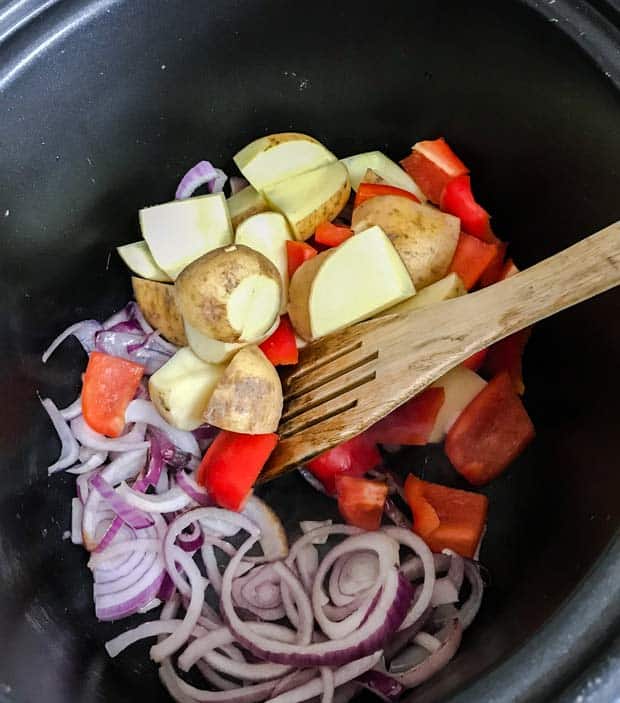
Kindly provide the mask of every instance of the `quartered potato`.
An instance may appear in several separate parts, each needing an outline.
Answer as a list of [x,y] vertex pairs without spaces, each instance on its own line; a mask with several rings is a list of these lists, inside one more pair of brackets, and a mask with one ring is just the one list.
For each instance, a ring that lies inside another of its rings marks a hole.
[[187,341],[182,317],[176,303],[174,285],[132,277],[132,285],[135,299],[146,320],[151,326],[159,331],[164,338],[178,346],[187,346]]

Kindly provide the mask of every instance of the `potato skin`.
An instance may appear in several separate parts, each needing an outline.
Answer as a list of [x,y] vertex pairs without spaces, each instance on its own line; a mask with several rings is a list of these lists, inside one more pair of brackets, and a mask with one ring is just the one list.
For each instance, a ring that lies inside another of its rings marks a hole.
[[314,211],[298,222],[292,227],[296,240],[305,240],[311,237],[319,224],[328,221],[332,221],[343,209],[347,203],[350,195],[351,189],[348,177],[343,185],[330,199],[323,203],[321,207]]
[[394,195],[375,196],[355,208],[352,219],[352,227],[356,233],[378,224],[386,233],[402,258],[416,288],[421,289],[442,278],[447,274],[457,245],[460,226],[459,219],[441,212],[429,206],[416,203],[404,197]]
[[132,285],[136,301],[145,318],[150,325],[161,332],[163,337],[177,346],[187,346],[187,340],[181,315],[176,302],[174,285],[153,281],[132,276]]
[[259,348],[253,344],[240,350],[232,360],[217,384],[212,394],[204,416],[204,421],[221,429],[248,434],[264,434],[276,432],[282,412],[283,399],[280,379],[275,368]]
[[309,341],[313,339],[309,304],[314,278],[327,258],[332,255],[335,249],[331,249],[323,252],[306,261],[295,271],[289,285],[289,297],[288,314],[295,331],[303,340]]
[[241,332],[233,328],[228,320],[227,303],[232,293],[245,277],[256,275],[262,275],[274,280],[281,290],[280,275],[276,267],[262,254],[243,245],[228,245],[214,250],[202,256],[187,266],[176,279],[175,288],[177,303],[184,319],[193,327],[204,334],[219,341],[232,343],[240,341]]

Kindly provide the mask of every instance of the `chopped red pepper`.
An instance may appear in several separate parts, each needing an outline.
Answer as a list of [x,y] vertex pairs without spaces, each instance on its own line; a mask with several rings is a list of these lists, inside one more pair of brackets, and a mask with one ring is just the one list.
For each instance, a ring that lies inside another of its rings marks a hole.
[[486,358],[488,353],[488,349],[486,348],[475,353],[464,361],[462,365],[469,369],[473,371],[478,371],[483,364]]
[[465,174],[453,179],[446,185],[441,195],[440,206],[441,210],[460,218],[463,231],[484,241],[494,243],[498,241],[491,229],[489,213],[475,201],[471,188],[470,176]]
[[330,247],[334,247],[338,246],[349,238],[354,234],[352,229],[343,226],[335,225],[330,222],[326,222],[319,225],[315,231],[314,238],[317,243]]
[[458,274],[467,290],[472,289],[496,255],[497,245],[488,243],[461,231],[454,256],[450,266],[450,272],[454,272]]
[[421,446],[427,444],[438,414],[444,402],[445,396],[444,388],[438,387],[429,387],[422,392],[399,407],[367,430],[375,442],[384,444],[416,445]]
[[426,541],[433,552],[440,552],[444,549],[450,549],[467,558],[473,558],[482,535],[487,516],[488,500],[485,496],[471,492],[455,489],[424,481],[410,474],[405,483],[405,495],[414,517],[413,530]]
[[424,194],[432,203],[439,205],[443,190],[449,181],[458,176],[466,174],[470,171],[452,150],[443,137],[435,140],[428,140],[419,142],[413,146],[411,155],[407,157],[400,162],[403,167],[418,185]]
[[317,255],[317,250],[305,242],[293,241],[287,241],[286,244],[287,248],[288,268],[289,277],[292,277],[296,270],[306,261]]
[[484,485],[497,476],[519,455],[535,435],[534,427],[519,397],[515,391],[509,374],[505,372],[494,377],[462,412],[448,432],[445,444],[445,451],[454,468],[473,485]]
[[498,242],[495,255],[493,259],[483,273],[480,279],[480,283],[481,287],[486,287],[500,281],[504,267],[504,259],[506,252],[507,244],[503,242]]
[[508,373],[512,381],[514,389],[518,394],[523,395],[525,389],[522,372],[522,361],[525,347],[531,335],[532,328],[526,328],[494,344],[489,348],[487,358],[484,364],[484,369],[489,375],[494,376],[504,371]]
[[336,491],[339,510],[346,523],[368,530],[377,530],[380,526],[386,499],[388,495],[388,487],[386,483],[344,475],[340,475],[335,478]]
[[266,340],[260,344],[260,348],[274,366],[281,365],[289,365],[298,363],[298,351],[295,334],[291,323],[287,315],[283,315],[275,332]]
[[351,476],[361,476],[372,469],[381,464],[382,459],[374,441],[367,433],[363,433],[319,455],[308,463],[307,467],[315,477],[319,479],[328,493],[333,494],[335,490],[335,479],[337,475],[344,474]]
[[395,195],[404,197],[418,203],[420,202],[419,198],[409,191],[385,184],[370,183],[362,182],[360,184],[354,200],[354,209],[362,203],[369,199],[377,196],[390,195]]
[[144,367],[136,363],[100,352],[92,351],[83,380],[82,396],[82,410],[85,421],[95,431],[110,437],[119,437],[125,426],[125,411],[130,401],[134,398],[144,372]]
[[229,510],[238,511],[242,509],[261,470],[278,442],[278,436],[274,434],[250,435],[225,431],[221,431],[209,447],[197,470],[197,482],[206,488],[218,505]]

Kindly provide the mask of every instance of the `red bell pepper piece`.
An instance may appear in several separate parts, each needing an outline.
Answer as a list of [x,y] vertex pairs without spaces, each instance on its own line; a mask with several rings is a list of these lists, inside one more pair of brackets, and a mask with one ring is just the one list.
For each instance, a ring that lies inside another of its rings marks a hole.
[[384,508],[388,493],[387,483],[344,475],[338,475],[335,479],[336,490],[339,511],[344,519],[348,524],[356,526],[366,530],[377,530],[380,526]]
[[525,389],[522,372],[522,361],[525,347],[531,335],[532,328],[527,328],[495,343],[489,348],[487,357],[484,364],[484,369],[489,375],[494,376],[505,371],[508,373],[512,381],[514,389],[519,395],[523,395]]
[[317,250],[305,242],[291,241],[287,241],[286,244],[287,248],[288,268],[289,277],[292,277],[296,270],[306,261],[317,255]]
[[378,184],[361,182],[354,200],[354,209],[362,203],[371,198],[384,195],[394,195],[404,197],[418,203],[420,202],[419,198],[409,191],[385,184]]
[[335,479],[337,475],[344,474],[351,476],[361,476],[372,469],[381,464],[382,459],[373,439],[367,433],[363,433],[319,455],[308,463],[307,467],[315,477],[319,479],[328,493],[333,494],[335,490]]
[[494,377],[462,412],[448,432],[445,444],[445,451],[454,468],[473,485],[484,485],[497,476],[519,455],[535,435],[534,427],[519,397],[514,390],[510,376],[505,372]]
[[418,185],[424,194],[432,203],[439,205],[443,190],[449,181],[456,177],[468,173],[469,169],[465,165],[452,150],[443,137],[435,140],[428,140],[419,142],[413,146],[411,155],[407,157],[400,162],[402,166]]
[[298,363],[298,351],[295,334],[291,323],[287,315],[283,315],[275,332],[266,340],[260,344],[260,348],[274,366],[281,365],[289,365]]
[[315,231],[314,238],[317,243],[329,247],[334,247],[338,246],[352,236],[354,235],[353,230],[347,227],[336,225],[330,222],[326,222],[319,225]]
[[504,267],[504,259],[506,252],[507,244],[503,242],[498,242],[495,255],[493,259],[483,273],[480,279],[480,283],[481,287],[486,287],[500,281]]
[[82,397],[82,410],[85,421],[95,431],[110,437],[119,437],[125,426],[125,411],[130,401],[134,398],[144,372],[144,367],[134,362],[93,350],[90,356],[83,380]]
[[414,445],[421,446],[427,444],[438,414],[444,402],[445,396],[444,388],[439,387],[429,387],[422,392],[393,411],[366,431],[376,443],[387,444]]
[[467,290],[472,289],[496,255],[497,245],[488,243],[461,231],[453,259],[450,266],[450,272],[454,272],[458,274]]
[[461,220],[461,227],[463,231],[484,241],[494,243],[498,241],[491,229],[489,213],[475,201],[471,188],[470,176],[465,174],[453,179],[447,183],[441,195],[440,206],[441,210],[457,217]]
[[255,435],[241,434],[228,431],[221,431],[209,447],[198,468],[197,480],[221,507],[235,511],[242,509],[261,470],[278,442],[278,436],[274,434],[261,434]]
[[520,272],[517,267],[514,263],[512,259],[508,259],[505,263],[502,270],[499,280],[504,280]]
[[445,549],[450,549],[467,558],[473,558],[483,533],[488,509],[488,500],[485,496],[424,481],[410,474],[405,483],[405,493],[407,501],[412,511],[414,520],[413,527],[414,532],[424,539],[433,552],[439,552]]
[[488,353],[488,349],[486,348],[475,353],[464,361],[462,365],[469,369],[473,371],[478,371],[482,366],[486,358]]

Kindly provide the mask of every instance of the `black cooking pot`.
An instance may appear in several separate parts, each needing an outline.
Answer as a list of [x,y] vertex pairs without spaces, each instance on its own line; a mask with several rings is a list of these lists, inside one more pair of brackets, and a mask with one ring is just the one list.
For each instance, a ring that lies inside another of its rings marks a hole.
[[[184,0],[17,0],[0,4],[0,287],[1,294],[0,551],[0,700],[14,703],[167,700],[144,646],[137,646],[111,662],[102,643],[132,623],[100,624],[95,621],[84,552],[62,540],[69,525],[73,480],[67,476],[47,477],[45,468],[58,449],[37,399],[37,391],[66,404],[77,394],[84,357],[70,342],[43,368],[39,353],[63,327],[85,317],[104,318],[131,295],[127,275],[113,247],[138,238],[137,209],[170,199],[180,175],[202,157],[232,169],[231,154],[255,136],[292,129],[313,134],[341,156],[377,147],[398,158],[418,139],[445,135],[473,170],[477,195],[495,216],[495,227],[521,266],[529,265],[618,218],[620,214],[620,47],[617,2],[410,0],[403,2]],[[412,696],[415,701],[500,702],[558,700],[612,701],[620,695],[619,655],[620,589],[620,519],[619,422],[620,295],[616,290],[537,326],[526,359],[527,404],[539,432],[534,445],[486,491],[490,498],[489,530],[481,556],[490,576],[483,609],[450,667]],[[333,514],[333,505],[293,474],[260,491],[289,523]],[[463,485],[440,455],[418,450],[395,457],[395,465],[456,486]]]

